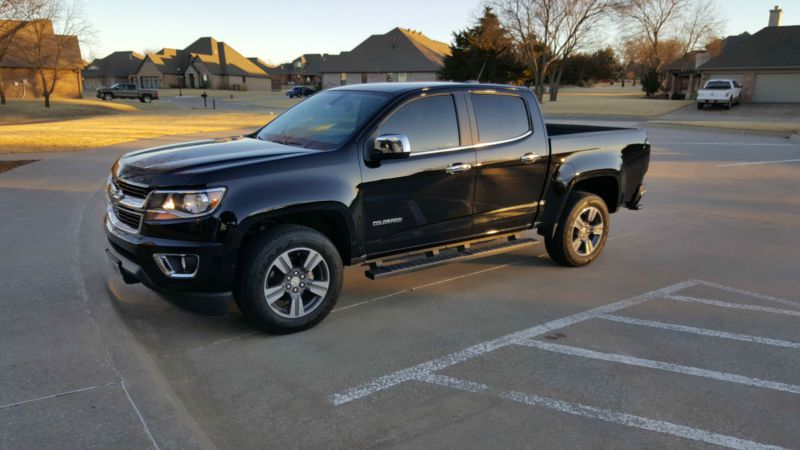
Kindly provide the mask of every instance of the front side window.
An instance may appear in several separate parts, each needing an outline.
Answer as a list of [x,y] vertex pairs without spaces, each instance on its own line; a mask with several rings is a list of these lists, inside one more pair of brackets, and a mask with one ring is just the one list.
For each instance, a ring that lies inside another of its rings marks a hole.
[[411,149],[414,153],[460,147],[459,130],[454,100],[451,95],[438,95],[429,97],[422,97],[405,104],[393,113],[378,129],[377,136],[388,134],[400,134],[408,137]]
[[342,145],[387,103],[389,96],[379,93],[351,91],[330,91],[317,94],[300,103],[279,116],[259,131],[257,135],[258,139],[307,148],[321,150],[335,149]]
[[526,106],[523,98],[515,95],[483,94],[471,94],[472,102],[476,117],[480,141],[482,143],[487,143],[503,141],[521,136],[531,129]]

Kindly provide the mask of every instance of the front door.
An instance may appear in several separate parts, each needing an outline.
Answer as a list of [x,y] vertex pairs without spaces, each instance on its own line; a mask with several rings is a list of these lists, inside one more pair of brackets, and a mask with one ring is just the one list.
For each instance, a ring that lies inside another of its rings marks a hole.
[[544,130],[535,128],[533,118],[523,93],[498,91],[483,92],[477,91],[469,94],[474,114],[479,142],[477,152],[475,212],[474,231],[480,234],[507,231],[530,227],[535,219],[547,173],[548,155],[546,140],[542,138]]
[[365,162],[362,172],[363,182],[362,189],[365,223],[366,248],[368,256],[373,257],[379,254],[455,240],[469,236],[472,231],[472,213],[475,182],[475,149],[462,147],[471,144],[463,94],[458,92],[421,96],[405,102],[384,119],[367,141],[368,152],[377,137],[384,134],[405,135],[410,143],[411,155],[403,159],[386,159],[376,162]]

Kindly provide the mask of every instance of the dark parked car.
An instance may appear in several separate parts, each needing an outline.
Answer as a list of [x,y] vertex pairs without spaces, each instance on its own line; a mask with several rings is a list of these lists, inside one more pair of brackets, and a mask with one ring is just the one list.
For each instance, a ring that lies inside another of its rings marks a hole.
[[622,207],[637,210],[644,191],[643,180],[649,165],[650,149],[644,130],[545,123],[534,95],[526,88],[496,85],[441,83],[386,83],[342,87],[324,91],[296,105],[253,134],[235,138],[191,142],[129,153],[113,163],[108,183],[108,205],[105,223],[110,260],[128,283],[141,282],[152,289],[178,298],[211,297],[232,292],[244,316],[262,330],[278,333],[300,331],[319,323],[332,309],[342,289],[343,266],[367,263],[366,277],[374,279],[456,261],[518,249],[536,242],[524,232],[537,229],[551,258],[566,266],[584,266],[598,257],[607,243],[610,214]]
[[312,95],[316,93],[317,91],[311,88],[302,86],[295,86],[286,92],[286,95],[291,98],[300,97],[307,97]]
[[139,89],[136,84],[121,83],[117,83],[108,88],[98,88],[97,91],[96,96],[106,101],[111,101],[115,99],[137,99],[144,103],[148,103],[159,98],[158,90],[152,89]]

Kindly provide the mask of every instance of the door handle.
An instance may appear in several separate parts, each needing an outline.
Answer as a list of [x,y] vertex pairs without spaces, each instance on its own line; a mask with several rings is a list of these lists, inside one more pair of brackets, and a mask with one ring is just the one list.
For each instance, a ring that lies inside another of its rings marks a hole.
[[446,172],[449,174],[454,174],[464,172],[471,170],[472,166],[471,164],[461,163],[454,163],[447,167]]
[[540,156],[535,153],[526,153],[520,157],[521,162],[525,164],[529,164],[534,162],[538,160]]

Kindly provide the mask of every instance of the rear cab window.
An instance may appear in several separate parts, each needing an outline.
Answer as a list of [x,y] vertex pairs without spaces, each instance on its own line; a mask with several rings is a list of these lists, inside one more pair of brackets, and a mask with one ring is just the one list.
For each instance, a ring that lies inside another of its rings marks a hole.
[[378,128],[375,137],[388,134],[399,134],[408,137],[412,153],[421,153],[460,147],[460,137],[455,102],[452,94],[438,94],[414,99],[403,105],[391,114]]
[[518,95],[491,93],[474,93],[470,95],[476,118],[479,137],[479,142],[483,144],[506,141],[522,137],[531,131],[531,124],[527,106],[524,99]]

